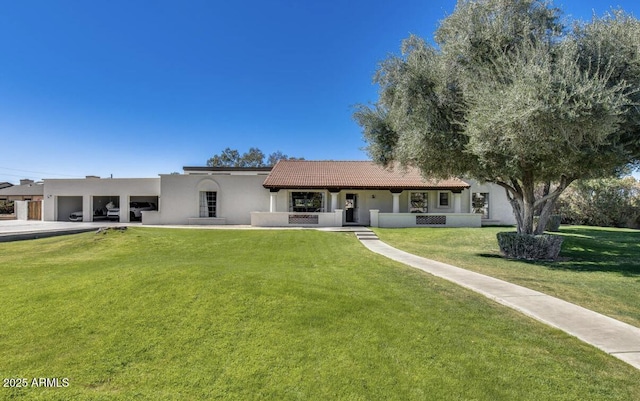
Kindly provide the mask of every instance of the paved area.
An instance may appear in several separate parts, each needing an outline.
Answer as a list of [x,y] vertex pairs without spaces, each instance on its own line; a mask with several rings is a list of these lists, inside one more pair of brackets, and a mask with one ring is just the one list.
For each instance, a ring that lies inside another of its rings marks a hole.
[[41,221],[27,220],[29,221],[17,220],[4,220],[0,222],[0,242],[6,242],[20,240],[32,239],[71,234],[97,230],[101,227],[132,225],[137,223],[122,223],[106,221],[94,222],[61,222]]
[[379,240],[375,233],[364,230],[355,233],[364,246],[376,253],[447,280],[472,290],[504,305],[512,308],[551,326],[564,331],[628,363],[640,370],[640,329],[576,305],[536,291],[464,269],[411,254],[397,249]]

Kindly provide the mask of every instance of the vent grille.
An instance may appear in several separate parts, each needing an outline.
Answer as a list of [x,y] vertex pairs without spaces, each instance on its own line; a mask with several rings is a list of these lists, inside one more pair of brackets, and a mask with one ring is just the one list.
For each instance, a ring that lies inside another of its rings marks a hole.
[[288,223],[291,224],[318,224],[318,215],[308,215],[294,214],[288,216]]
[[444,215],[440,215],[434,216],[430,215],[428,216],[416,216],[416,224],[419,225],[446,225],[446,216]]

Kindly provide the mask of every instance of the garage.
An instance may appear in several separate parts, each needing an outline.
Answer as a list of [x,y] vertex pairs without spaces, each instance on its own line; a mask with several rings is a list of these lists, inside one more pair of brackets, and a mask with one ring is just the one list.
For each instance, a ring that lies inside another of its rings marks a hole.
[[120,198],[116,195],[112,195],[108,196],[92,196],[92,203],[93,215],[91,221],[107,220],[107,213],[108,209],[115,208],[119,208]]
[[[152,208],[158,208],[160,189],[160,178],[103,178],[88,176],[84,179],[46,179],[44,185],[43,219],[47,221],[56,220],[66,220],[72,212],[82,211],[83,213],[79,220],[90,221],[105,221],[111,218],[124,222],[128,222],[130,217],[130,202],[145,202],[154,204]],[[54,200],[60,198],[60,205],[58,206]],[[116,209],[109,213],[108,207]]]
[[130,203],[129,207],[130,221],[141,221],[141,212],[144,211],[154,210],[158,210],[158,196],[130,196]]
[[82,196],[57,196],[57,221],[69,221],[69,216],[75,212],[79,212],[83,210],[83,200]]

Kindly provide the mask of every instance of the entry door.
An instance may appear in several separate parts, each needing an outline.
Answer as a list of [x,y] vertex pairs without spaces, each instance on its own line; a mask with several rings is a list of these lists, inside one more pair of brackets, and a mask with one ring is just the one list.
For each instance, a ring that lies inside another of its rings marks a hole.
[[358,220],[358,213],[357,194],[351,193],[346,193],[345,210],[345,221],[348,223],[356,223]]

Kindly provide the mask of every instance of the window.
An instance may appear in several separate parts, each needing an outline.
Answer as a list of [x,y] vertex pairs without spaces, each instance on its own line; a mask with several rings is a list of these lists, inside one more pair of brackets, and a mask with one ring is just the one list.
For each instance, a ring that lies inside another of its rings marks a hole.
[[482,218],[487,219],[489,218],[489,193],[479,193],[477,192],[472,194],[472,203],[473,213],[482,214]]
[[438,207],[443,208],[449,207],[450,205],[450,192],[438,192]]
[[410,195],[409,213],[428,213],[428,193],[424,192],[411,192]]
[[321,192],[291,192],[290,201],[290,212],[324,212],[324,194]]
[[200,191],[200,210],[199,217],[216,217],[217,201],[217,193],[208,191]]

